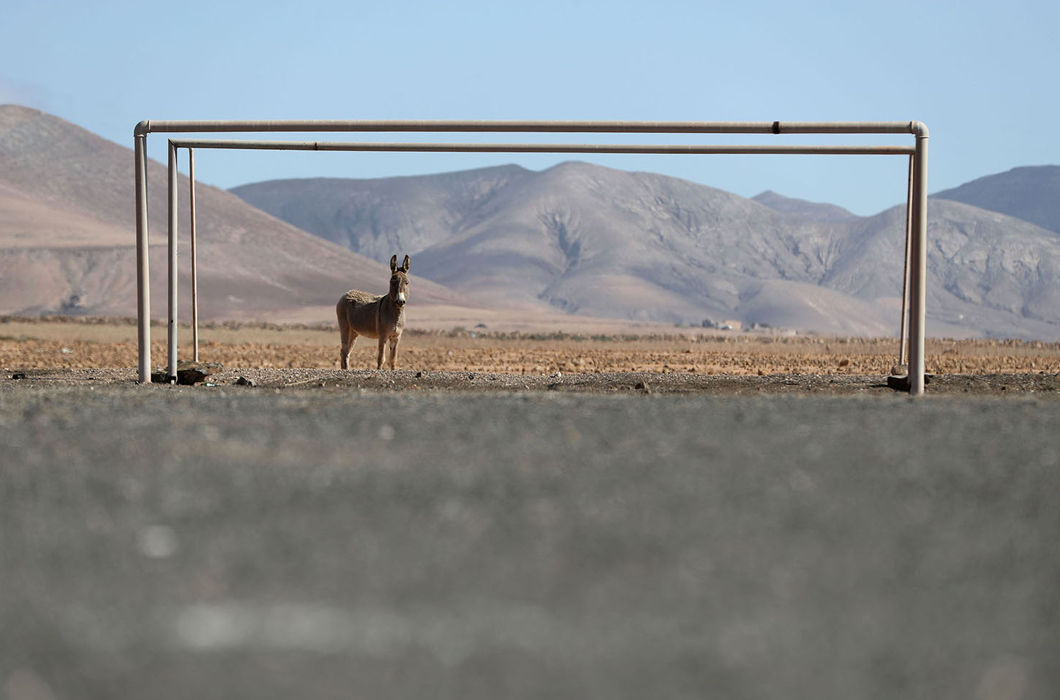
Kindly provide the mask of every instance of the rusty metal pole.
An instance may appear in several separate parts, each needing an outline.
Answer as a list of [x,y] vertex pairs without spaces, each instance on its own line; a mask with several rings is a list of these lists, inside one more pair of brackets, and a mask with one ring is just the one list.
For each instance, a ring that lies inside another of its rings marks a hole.
[[916,139],[916,150],[913,157],[914,185],[912,216],[910,295],[910,309],[909,394],[916,396],[924,393],[925,379],[926,290],[927,224],[927,177],[928,131],[926,126],[918,122],[913,129]]
[[149,249],[149,231],[147,197],[147,175],[146,134],[139,133],[139,128],[134,134],[134,164],[136,223],[137,269],[138,348],[138,382],[149,383],[151,379],[150,294]]
[[199,350],[197,286],[196,220],[195,178],[194,161],[194,150],[189,148],[188,152],[189,162],[189,199],[190,221],[190,253],[191,275],[191,315],[193,350],[193,362],[199,362]]
[[168,297],[169,304],[168,327],[168,361],[167,378],[170,383],[175,383],[177,375],[177,342],[178,338],[177,317],[178,286],[177,251],[178,219],[177,214],[178,179],[177,174],[177,147],[170,141],[169,146],[168,171],[168,199],[169,213],[168,264],[169,274]]
[[908,366],[908,320],[907,315],[908,311],[910,264],[910,240],[912,228],[913,188],[913,158],[909,157],[906,211],[905,240],[903,278],[901,310],[900,349],[899,366]]

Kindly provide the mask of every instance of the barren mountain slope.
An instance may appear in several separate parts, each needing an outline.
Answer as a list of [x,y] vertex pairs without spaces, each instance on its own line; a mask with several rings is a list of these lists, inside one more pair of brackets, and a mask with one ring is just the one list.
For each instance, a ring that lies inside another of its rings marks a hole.
[[520,187],[505,189],[491,203],[492,211],[473,226],[422,252],[424,274],[445,284],[486,294],[490,288],[514,298],[537,298],[555,306],[580,313],[691,322],[734,314],[749,284],[764,278],[816,283],[836,242],[831,227],[815,225],[814,231],[750,200],[678,179],[645,173],[629,173],[581,163],[565,163],[543,172]]
[[[0,253],[0,313],[76,312],[98,314],[136,314],[132,150],[107,141],[58,118],[24,107],[4,106],[0,110]],[[388,273],[384,266],[298,229],[249,206],[229,192],[198,184],[197,205],[200,315],[204,318],[269,318],[272,313],[293,319],[303,310],[317,317],[351,286],[384,292]],[[161,164],[149,162],[149,177],[153,316],[165,314],[166,171]],[[187,179],[180,179],[182,305],[187,309],[189,274],[187,238]],[[417,303],[459,303],[456,295],[424,279],[416,280]]]
[[857,216],[844,208],[832,204],[812,202],[801,199],[786,197],[768,189],[751,199],[782,213],[792,214],[819,221],[844,221],[857,218]]
[[[733,319],[822,332],[897,333],[901,303],[905,208],[901,205],[871,217],[858,217],[831,205],[803,202],[764,192],[755,201],[679,179],[570,162],[536,173],[514,168],[405,179],[396,187],[393,180],[381,181],[393,198],[401,191],[414,192],[413,205],[392,199],[376,204],[363,191],[372,181],[330,181],[328,187],[342,195],[315,199],[320,227],[331,217],[355,246],[374,245],[379,228],[367,225],[390,217],[395,206],[406,223],[386,227],[388,242],[415,254],[422,274],[478,299],[525,307],[546,305],[577,314],[698,323],[701,319]],[[1010,335],[1041,338],[1060,338],[1060,308],[1052,301],[1055,295],[1056,235],[1010,217],[932,198],[929,208],[928,332],[945,335]],[[452,182],[478,182],[481,176],[490,182],[488,197],[460,197],[448,189]],[[453,215],[452,201],[462,202],[458,217]],[[248,188],[257,191],[271,184],[260,183]],[[283,200],[283,186],[273,194]]]
[[[549,307],[585,314],[674,321],[698,322],[705,318],[733,317],[744,293],[742,286],[763,277],[816,284],[838,250],[837,227],[787,216],[744,198],[682,180],[645,173],[629,173],[571,161],[536,174],[517,168],[498,168],[454,174],[369,181],[325,181],[323,190],[307,195],[318,181],[260,183],[235,190],[250,201],[272,201],[276,213],[298,211],[315,210],[313,227],[334,241],[351,236],[357,249],[372,249],[384,229],[389,245],[414,252],[420,273],[477,299],[519,307]],[[309,196],[312,206],[297,202],[298,196]],[[840,330],[829,322],[820,330]]]
[[1060,233],[1060,166],[1046,165],[1014,168],[1006,172],[985,176],[951,189],[935,193],[932,198],[950,200],[1005,214],[1028,221],[1056,233]]
[[497,191],[533,176],[531,172],[518,166],[511,165],[428,176],[402,177],[357,180],[330,178],[278,180],[239,186],[230,191],[248,203],[304,230],[377,260],[388,259],[396,250],[416,252],[447,239],[453,231],[469,225],[468,217],[477,216],[488,201]]
[[[1051,232],[1016,218],[951,201],[932,200],[929,205],[927,302],[929,315],[928,326],[937,333],[963,334],[962,328],[989,336],[1010,336],[1056,339],[1060,334],[1060,238]],[[863,299],[876,299],[901,286],[905,207],[896,207],[860,221],[853,237],[858,243],[832,267],[823,284]]]

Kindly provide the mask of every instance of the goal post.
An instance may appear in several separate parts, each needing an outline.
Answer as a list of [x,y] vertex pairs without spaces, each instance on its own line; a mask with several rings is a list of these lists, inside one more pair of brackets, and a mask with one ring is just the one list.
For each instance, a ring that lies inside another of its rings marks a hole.
[[[387,121],[291,120],[269,121],[144,121],[134,128],[138,319],[138,382],[151,382],[149,259],[148,253],[147,138],[150,133],[192,134],[201,133],[371,133],[392,132],[456,133],[731,134],[766,134],[775,136],[795,134],[912,134],[914,145],[802,145],[794,144],[696,145],[684,144],[632,145],[597,143],[494,143],[295,141],[175,138],[169,141],[168,253],[169,299],[167,378],[175,382],[177,367],[177,157],[179,149],[201,149],[393,152],[636,154],[735,155],[879,155],[906,156],[909,160],[906,230],[905,269],[903,280],[900,359],[908,362],[907,384],[909,393],[916,396],[924,392],[925,303],[926,295],[927,164],[928,128],[921,122],[662,122],[584,121],[460,121],[438,120]],[[192,233],[194,250],[194,217],[192,213]],[[194,193],[190,206],[194,213]]]

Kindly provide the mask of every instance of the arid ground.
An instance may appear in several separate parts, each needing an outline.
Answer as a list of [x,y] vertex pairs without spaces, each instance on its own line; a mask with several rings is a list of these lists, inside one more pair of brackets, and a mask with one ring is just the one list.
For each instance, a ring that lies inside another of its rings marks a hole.
[[[838,380],[847,377],[883,377],[896,372],[899,358],[898,339],[839,338],[761,333],[706,332],[689,328],[641,334],[510,332],[458,328],[445,331],[406,331],[398,350],[398,369],[422,372],[462,372],[533,376],[639,373],[741,377],[756,376],[815,376]],[[0,318],[0,367],[3,371],[77,369],[131,369],[137,365],[136,327],[130,320],[96,319],[34,319]],[[204,325],[200,330],[199,359],[231,370],[338,369],[338,333],[334,327],[229,323]],[[928,339],[925,365],[929,374],[977,377],[1004,375],[1050,377],[1060,373],[1060,343],[986,339],[962,340]],[[375,369],[376,342],[362,337],[356,344],[351,362],[354,369]],[[156,325],[152,330],[152,358],[155,368],[166,364],[166,329]],[[192,360],[191,330],[185,326],[180,329],[180,360]]]

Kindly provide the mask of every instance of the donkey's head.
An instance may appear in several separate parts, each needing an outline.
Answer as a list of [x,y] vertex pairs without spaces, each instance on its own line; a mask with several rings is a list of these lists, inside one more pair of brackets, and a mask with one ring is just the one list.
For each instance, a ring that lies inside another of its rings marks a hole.
[[407,301],[409,282],[407,274],[410,266],[410,259],[408,255],[405,255],[402,266],[397,267],[397,255],[391,257],[390,268],[392,273],[390,283],[389,295],[394,304],[399,307],[403,307]]

